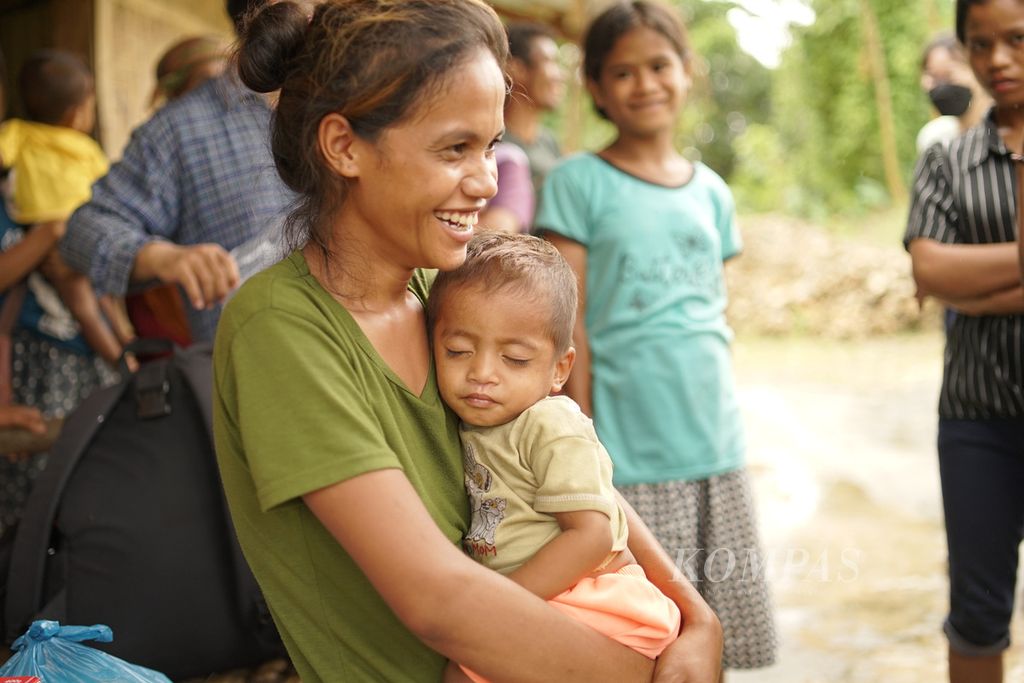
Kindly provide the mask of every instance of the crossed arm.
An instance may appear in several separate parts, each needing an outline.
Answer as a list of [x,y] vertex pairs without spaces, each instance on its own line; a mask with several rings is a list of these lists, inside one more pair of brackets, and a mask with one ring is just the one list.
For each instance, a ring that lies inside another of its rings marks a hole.
[[1019,244],[1014,242],[986,244],[947,244],[927,238],[919,238],[910,243],[909,249],[913,266],[913,274],[920,298],[933,296],[958,312],[970,315],[1004,315],[1024,312],[1024,289],[1022,285]]
[[1017,169],[1017,230],[1019,253],[1019,264],[1021,281],[1024,285],[1024,167],[1018,162]]

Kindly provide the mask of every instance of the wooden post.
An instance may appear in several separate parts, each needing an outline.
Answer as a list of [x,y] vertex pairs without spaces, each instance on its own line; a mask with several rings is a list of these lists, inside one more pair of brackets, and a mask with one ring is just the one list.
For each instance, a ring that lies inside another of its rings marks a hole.
[[128,140],[131,130],[149,116],[148,105],[155,82],[154,70],[157,60],[170,45],[184,37],[212,33],[231,38],[231,26],[224,10],[224,3],[207,0],[176,0],[172,3],[161,0],[91,0],[95,5],[94,36],[96,59],[97,95],[100,124],[101,141],[107,154],[114,159],[118,158]]

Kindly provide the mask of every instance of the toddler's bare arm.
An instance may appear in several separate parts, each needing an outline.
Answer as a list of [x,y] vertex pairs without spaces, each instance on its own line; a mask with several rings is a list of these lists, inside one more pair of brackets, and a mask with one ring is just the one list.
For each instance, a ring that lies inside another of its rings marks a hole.
[[507,577],[542,598],[548,600],[563,592],[594,571],[608,556],[612,549],[613,541],[610,521],[607,515],[592,509],[554,514],[563,531],[545,545],[532,557]]

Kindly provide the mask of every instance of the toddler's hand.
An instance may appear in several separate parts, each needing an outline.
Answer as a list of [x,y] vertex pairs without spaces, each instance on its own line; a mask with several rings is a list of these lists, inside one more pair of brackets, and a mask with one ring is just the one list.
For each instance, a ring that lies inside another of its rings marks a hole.
[[[0,453],[10,461],[14,462],[27,457],[28,453],[22,452],[25,440],[25,431],[37,437],[42,437],[47,433],[46,424],[42,415],[37,409],[25,406],[17,405],[13,406],[0,406]],[[8,430],[9,438],[5,438],[2,430]]]
[[29,431],[34,434],[41,435],[45,433],[46,427],[42,414],[35,408],[17,405],[10,406],[0,406],[0,428],[19,428]]

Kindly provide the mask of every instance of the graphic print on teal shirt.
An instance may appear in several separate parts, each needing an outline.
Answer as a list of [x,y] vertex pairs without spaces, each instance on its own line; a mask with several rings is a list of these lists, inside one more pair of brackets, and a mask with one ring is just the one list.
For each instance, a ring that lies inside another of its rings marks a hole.
[[616,485],[702,479],[741,467],[745,445],[734,391],[729,346],[733,335],[724,318],[726,299],[723,262],[742,250],[731,193],[719,175],[697,162],[692,179],[682,187],[668,187],[644,181],[620,170],[593,154],[579,154],[564,161],[548,176],[537,221],[538,232],[551,231],[578,242],[587,248],[586,322],[592,357],[594,419],[598,434],[615,461]]

